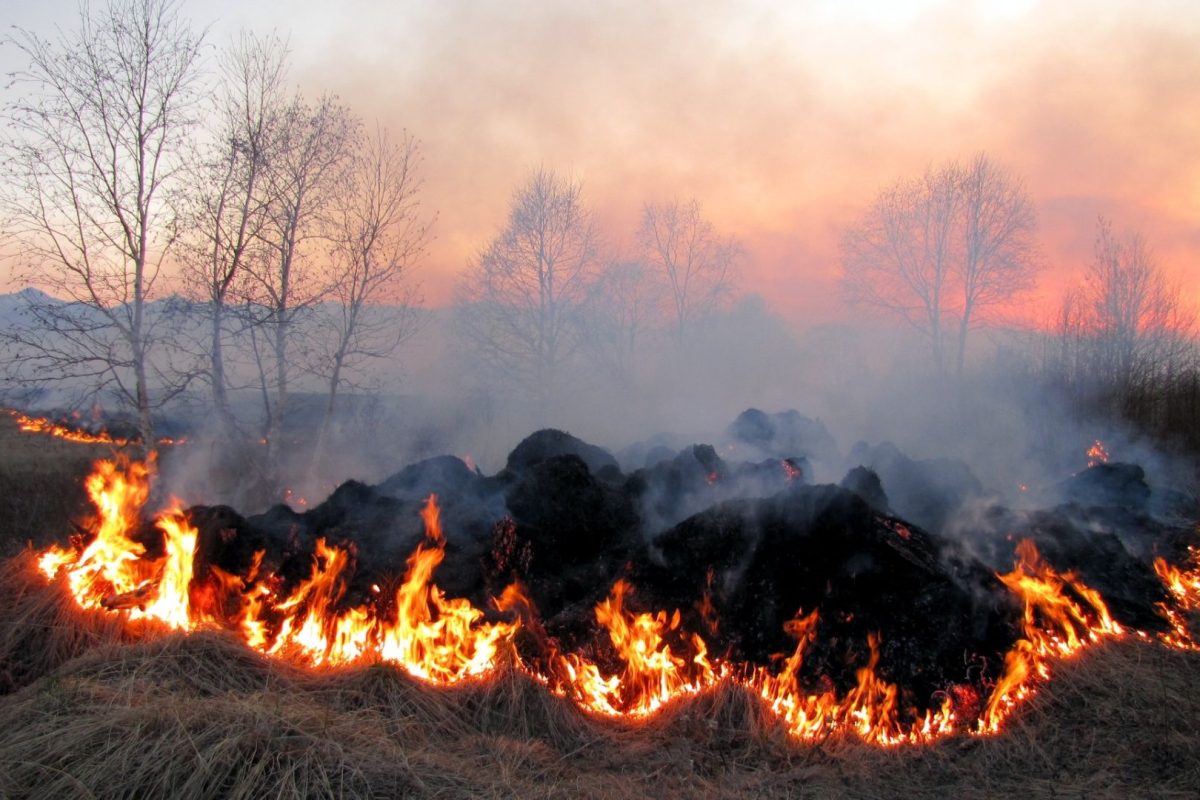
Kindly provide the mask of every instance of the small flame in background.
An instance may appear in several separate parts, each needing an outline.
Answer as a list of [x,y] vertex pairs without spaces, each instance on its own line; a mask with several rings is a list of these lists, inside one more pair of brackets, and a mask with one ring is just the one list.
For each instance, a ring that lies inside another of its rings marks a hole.
[[1097,438],[1087,452],[1089,468],[1109,462],[1110,454],[1102,441]]
[[[115,438],[105,431],[94,433],[66,426],[43,417],[32,417],[10,409],[9,414],[14,418],[20,430],[24,432],[45,434],[68,441],[91,444],[102,444],[123,447],[133,444],[135,440]],[[186,442],[186,438],[178,438],[160,437],[156,443],[161,446],[177,445]]]
[[799,465],[798,466],[792,458],[782,459],[781,463],[786,476],[789,481],[793,481],[799,479],[803,479],[803,471]]
[[[417,678],[441,686],[488,674],[504,659],[586,710],[609,717],[644,718],[674,700],[730,681],[756,693],[798,739],[813,740],[843,731],[880,746],[931,742],[959,731],[982,735],[997,733],[1013,710],[1050,676],[1050,659],[1068,657],[1095,643],[1127,634],[1111,617],[1102,597],[1069,572],[1060,574],[1043,561],[1030,540],[1017,544],[1014,570],[998,577],[1024,603],[1023,634],[1006,656],[1004,670],[983,704],[970,686],[952,687],[938,706],[922,712],[901,707],[898,687],[878,676],[879,641],[869,637],[869,659],[856,673],[856,685],[845,694],[804,692],[797,679],[806,649],[819,635],[818,613],[798,614],[786,627],[797,646],[777,670],[710,659],[703,638],[682,629],[680,611],[634,612],[626,605],[635,588],[619,580],[596,610],[596,620],[605,629],[621,667],[609,673],[586,655],[554,653],[540,671],[522,662],[512,643],[522,621],[492,621],[465,599],[448,599],[431,580],[446,547],[436,498],[431,495],[421,513],[427,537],[409,557],[403,583],[390,595],[374,586],[375,603],[343,609],[347,577],[353,572],[354,551],[317,541],[311,574],[284,597],[278,577],[263,569],[260,551],[246,576],[231,575],[211,566],[203,578],[193,574],[197,533],[177,504],[158,515],[155,525],[162,538],[161,555],[154,557],[131,534],[148,496],[152,465],[120,460],[98,462],[86,488],[97,510],[90,542],[78,536],[66,547],[53,546],[42,553],[38,566],[49,579],[64,581],[79,606],[153,621],[186,632],[207,626],[232,626],[252,649],[317,668],[380,661],[396,665]],[[1155,565],[1175,604],[1160,609],[1173,628],[1159,638],[1168,646],[1197,650],[1179,611],[1200,608],[1200,550],[1193,548],[1183,568],[1159,560]],[[515,584],[493,602],[500,613],[532,608]]]

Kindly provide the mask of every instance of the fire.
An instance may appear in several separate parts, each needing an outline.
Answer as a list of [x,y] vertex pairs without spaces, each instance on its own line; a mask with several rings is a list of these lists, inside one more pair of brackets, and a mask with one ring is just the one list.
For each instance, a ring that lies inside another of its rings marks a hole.
[[928,743],[954,732],[956,716],[950,699],[946,698],[937,710],[930,709],[919,715],[914,709],[904,710],[899,704],[899,687],[880,678],[876,671],[879,661],[878,638],[874,633],[868,637],[869,662],[856,671],[857,685],[841,698],[834,692],[804,693],[795,679],[803,660],[804,650],[815,637],[818,618],[816,612],[794,620],[790,631],[798,640],[797,648],[778,675],[771,675],[761,667],[754,671],[747,682],[784,721],[792,735],[803,740],[818,740],[842,729],[851,732],[866,742],[883,746]]
[[[68,547],[50,547],[38,561],[46,577],[63,581],[80,606],[185,631],[216,625],[235,631],[253,650],[316,668],[376,662],[393,664],[420,680],[441,686],[488,674],[505,658],[588,712],[610,717],[643,719],[676,700],[728,683],[756,695],[799,741],[846,733],[878,746],[927,743],[958,732],[995,734],[1018,705],[1050,677],[1050,664],[1104,639],[1123,635],[1101,596],[1069,572],[1059,573],[1041,559],[1032,541],[1019,542],[1014,570],[997,577],[1023,604],[1021,630],[985,703],[971,685],[950,686],[919,708],[904,704],[900,688],[879,674],[880,642],[877,633],[867,636],[865,661],[856,668],[854,685],[841,693],[823,684],[815,690],[802,684],[802,665],[821,628],[818,610],[798,614],[785,628],[797,644],[773,669],[711,657],[704,638],[685,629],[680,611],[638,611],[629,607],[636,590],[622,579],[595,608],[596,621],[607,634],[605,653],[552,653],[536,667],[520,660],[513,641],[525,618],[532,633],[541,633],[536,620],[511,613],[531,606],[514,584],[492,603],[512,621],[494,621],[464,598],[447,598],[432,579],[446,552],[437,498],[431,495],[421,512],[426,537],[409,556],[405,576],[393,592],[375,584],[362,602],[348,603],[348,588],[356,566],[356,550],[318,539],[307,576],[287,591],[258,551],[245,575],[231,575],[211,565],[196,573],[197,532],[178,504],[158,515],[152,529],[138,524],[150,492],[153,462],[99,461],[86,486],[97,512],[89,541],[77,536]],[[1161,609],[1176,631],[1161,638],[1169,645],[1193,647],[1176,609],[1200,608],[1200,550],[1192,547],[1188,565],[1179,569],[1160,559],[1155,565],[1175,604]],[[700,614],[710,632],[716,630],[711,573]],[[912,534],[897,523],[896,535]]]
[[1088,460],[1088,467],[1090,468],[1109,461],[1110,455],[1106,447],[1102,441],[1097,438],[1087,452]]
[[411,674],[437,683],[452,683],[465,677],[482,675],[493,668],[502,645],[510,642],[518,627],[517,623],[481,623],[484,614],[464,599],[446,599],[439,588],[430,582],[433,571],[443,561],[445,542],[440,523],[440,512],[434,495],[430,497],[422,512],[429,546],[419,546],[408,559],[408,573],[396,596],[397,618],[383,628],[380,652],[383,659],[398,664]]
[[1175,603],[1175,608],[1159,603],[1158,610],[1171,626],[1171,630],[1160,635],[1161,641],[1168,646],[1185,650],[1200,651],[1200,645],[1195,641],[1181,612],[1200,610],[1200,548],[1189,546],[1185,568],[1175,567],[1161,558],[1155,558],[1154,568]]
[[105,444],[123,446],[129,443],[124,440],[115,439],[105,432],[94,434],[84,431],[70,428],[45,418],[31,417],[11,409],[10,414],[17,423],[20,430],[24,432],[46,434],[69,441],[94,444]]
[[157,566],[142,560],[146,546],[130,538],[131,528],[137,523],[141,510],[148,498],[151,467],[147,463],[122,461],[100,461],[86,482],[85,488],[98,514],[95,527],[95,537],[86,546],[77,541],[71,551],[54,545],[41,556],[39,563],[43,572],[52,577],[65,567],[72,594],[83,608],[98,608],[106,597],[134,592],[153,578]]
[[1182,569],[1171,565],[1161,558],[1155,559],[1154,566],[1156,572],[1180,607],[1185,610],[1193,610],[1200,609],[1200,547],[1189,546],[1187,562],[1190,566]]
[[261,573],[262,552],[257,553],[250,574],[244,579],[214,568],[203,583],[192,580],[197,533],[178,506],[159,515],[156,524],[162,538],[162,556],[149,559],[146,546],[130,536],[149,495],[151,470],[144,464],[123,459],[99,462],[86,487],[98,513],[95,538],[89,543],[76,542],[69,548],[51,547],[39,558],[39,568],[49,577],[63,576],[81,608],[101,608],[128,613],[130,619],[153,619],[173,629],[189,630],[230,619],[250,646],[267,654],[284,655],[313,667],[354,663],[370,658],[396,664],[429,683],[449,684],[494,668],[501,647],[512,639],[518,623],[483,622],[484,613],[461,599],[447,599],[431,581],[433,571],[443,559],[445,542],[435,498],[431,496],[422,513],[428,539],[409,558],[407,575],[394,596],[394,612],[383,603],[342,608],[353,557],[350,550],[317,540],[310,575],[283,598],[275,591],[276,576]]
[[[124,447],[132,444],[133,440],[116,438],[104,431],[93,433],[65,426],[43,417],[32,417],[10,409],[8,413],[14,418],[22,432],[46,434],[67,441],[91,444],[100,444]],[[157,440],[158,445],[168,446],[186,443],[186,438],[175,439],[167,437],[162,437]]]
[[70,551],[53,545],[40,557],[39,566],[50,578],[64,571],[73,596],[83,608],[127,609],[131,619],[152,619],[182,629],[188,625],[188,588],[192,580],[193,558],[197,534],[177,504],[158,518],[156,525],[163,537],[164,555],[157,559],[146,559],[146,546],[130,536],[148,496],[152,464],[120,460],[98,462],[97,469],[88,479],[86,489],[98,512],[95,538],[84,548],[81,543]]
[[[576,653],[559,657],[559,682],[551,687],[591,712],[612,717],[645,717],[680,697],[695,695],[726,680],[759,696],[798,740],[816,740],[844,730],[867,742],[884,746],[929,742],[954,732],[955,714],[949,698],[936,709],[923,712],[900,707],[898,687],[880,678],[876,670],[879,662],[878,639],[873,635],[868,638],[869,662],[857,670],[855,687],[841,697],[831,690],[815,693],[804,692],[797,679],[807,646],[815,639],[818,625],[817,611],[795,618],[786,629],[798,642],[795,650],[777,674],[763,667],[738,667],[725,663],[714,665],[700,636],[679,636],[680,612],[634,613],[625,609],[625,598],[632,589],[620,580],[596,610],[596,619],[606,630],[624,668],[607,676],[595,663]],[[689,654],[675,652],[666,640],[674,633]]]
[[1060,574],[1043,561],[1032,540],[1022,540],[1016,547],[1017,561],[1012,572],[998,577],[1024,603],[1022,628],[1025,638],[1018,640],[1007,655],[1004,672],[993,689],[977,730],[983,734],[998,731],[1003,721],[1017,704],[1032,694],[1034,679],[1046,680],[1050,678],[1049,658],[1067,658],[1106,637],[1119,637],[1125,632],[1112,618],[1101,595],[1078,580],[1071,572]]
[[694,634],[687,638],[694,655],[687,657],[674,653],[666,637],[678,631],[680,626],[680,612],[632,613],[625,610],[625,598],[631,588],[624,580],[618,580],[607,599],[596,607],[596,620],[607,630],[612,646],[625,665],[620,675],[605,676],[596,664],[577,654],[561,656],[559,665],[566,679],[556,690],[571,697],[586,709],[605,715],[642,717],[653,713],[664,704],[681,696],[694,694],[714,685],[722,675],[708,662],[706,646],[701,638]]

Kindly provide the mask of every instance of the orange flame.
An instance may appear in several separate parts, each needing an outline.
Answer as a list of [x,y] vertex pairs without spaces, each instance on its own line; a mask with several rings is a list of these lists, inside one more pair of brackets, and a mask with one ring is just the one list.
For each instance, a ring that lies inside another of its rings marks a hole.
[[1200,609],[1200,548],[1189,546],[1186,567],[1175,567],[1161,558],[1155,558],[1154,568],[1173,600],[1175,607],[1159,603],[1158,610],[1172,629],[1160,635],[1161,642],[1176,649],[1200,651],[1200,645],[1195,641],[1181,611],[1195,611]]
[[106,596],[133,592],[150,580],[155,573],[155,565],[144,562],[145,546],[129,537],[131,527],[136,524],[141,510],[149,495],[150,468],[147,464],[122,460],[97,462],[95,470],[86,480],[85,488],[98,513],[95,538],[87,545],[68,550],[55,545],[48,549],[38,560],[42,571],[51,577],[67,567],[67,579],[72,594],[83,608],[97,608]]
[[1042,560],[1033,542],[1027,539],[1019,542],[1016,548],[1018,559],[1012,572],[999,576],[1000,580],[1024,602],[1023,638],[1017,641],[1006,657],[1005,670],[993,689],[977,729],[981,734],[998,731],[1003,721],[1019,702],[1033,694],[1033,679],[1049,680],[1050,676],[1049,659],[1070,657],[1085,647],[1107,637],[1121,636],[1124,631],[1112,618],[1100,594],[1083,584],[1070,572],[1060,575]]
[[81,541],[71,548],[51,547],[39,558],[39,567],[49,577],[63,575],[80,607],[125,611],[131,619],[149,618],[179,630],[192,630],[225,617],[223,610],[230,602],[238,608],[232,617],[249,646],[266,653],[284,655],[311,666],[350,664],[369,657],[396,664],[418,678],[443,685],[485,673],[495,665],[500,647],[512,638],[518,623],[483,623],[484,613],[461,599],[447,599],[430,581],[434,570],[444,557],[444,544],[435,497],[430,497],[422,513],[428,540],[409,557],[409,571],[395,596],[395,614],[382,614],[374,604],[341,609],[352,557],[349,550],[317,540],[310,575],[285,597],[276,595],[274,576],[260,574],[263,552],[257,552],[250,574],[244,579],[210,566],[211,579],[198,587],[193,580],[197,532],[177,507],[160,515],[156,524],[163,537],[163,555],[156,559],[146,557],[146,547],[129,536],[149,495],[149,470],[144,464],[122,460],[99,462],[86,487],[99,515],[95,538],[84,547]]
[[[520,661],[512,644],[521,622],[491,622],[467,600],[447,598],[431,579],[446,554],[437,498],[431,495],[421,512],[427,538],[410,555],[402,584],[391,595],[375,584],[367,601],[353,606],[346,603],[355,551],[318,539],[309,575],[283,597],[280,578],[263,566],[264,552],[257,552],[246,576],[231,575],[209,564],[202,578],[194,574],[198,533],[178,506],[158,515],[156,526],[162,544],[143,542],[148,531],[138,528],[139,515],[148,498],[152,465],[123,460],[98,462],[86,485],[97,511],[93,538],[45,550],[38,567],[50,578],[64,581],[80,606],[152,621],[186,631],[214,623],[234,628],[253,650],[319,667],[378,661],[395,664],[420,680],[443,685],[489,673],[507,653],[515,665],[590,712],[612,717],[644,718],[675,700],[727,682],[755,693],[797,739],[810,740],[844,732],[879,746],[926,743],[962,730],[977,734],[996,733],[1014,709],[1050,676],[1050,660],[1071,656],[1094,642],[1124,634],[1100,595],[1068,572],[1060,574],[1043,561],[1030,540],[1019,543],[1014,570],[998,577],[1023,603],[1022,636],[1006,656],[1004,670],[976,719],[978,695],[970,686],[951,687],[924,710],[902,706],[900,688],[879,676],[879,636],[868,636],[868,660],[857,669],[854,686],[841,695],[831,689],[807,692],[798,680],[807,648],[816,640],[820,617],[814,610],[787,623],[797,646],[776,670],[710,658],[704,639],[684,629],[680,611],[636,612],[626,606],[634,589],[620,580],[595,610],[597,622],[607,630],[612,657],[607,670],[581,653],[555,654],[548,663],[548,678]],[[1180,569],[1160,560],[1155,565],[1174,601],[1164,616],[1200,606],[1200,551],[1192,547],[1189,567]],[[530,607],[516,584],[493,603],[501,612]],[[1185,647],[1192,639],[1163,637],[1168,644]],[[974,722],[960,727],[959,715],[968,710]]]
[[586,709],[606,715],[639,717],[654,713],[664,704],[678,697],[697,693],[715,684],[721,676],[708,661],[706,647],[702,639],[694,634],[689,637],[694,654],[689,658],[675,654],[664,637],[680,629],[680,612],[630,613],[625,610],[624,603],[631,586],[619,579],[612,588],[609,598],[596,606],[597,621],[607,629],[613,647],[625,666],[620,675],[605,676],[596,664],[577,654],[560,655],[560,665],[566,677],[564,685],[556,687],[559,692],[569,696]]
[[[43,417],[32,417],[14,410],[9,410],[9,414],[13,417],[21,431],[31,433],[43,433],[67,441],[91,444],[102,444],[123,447],[132,444],[135,440],[115,438],[105,431],[93,433],[68,427]],[[157,440],[158,445],[174,445],[186,443],[186,438],[175,439],[167,437],[162,437]]]

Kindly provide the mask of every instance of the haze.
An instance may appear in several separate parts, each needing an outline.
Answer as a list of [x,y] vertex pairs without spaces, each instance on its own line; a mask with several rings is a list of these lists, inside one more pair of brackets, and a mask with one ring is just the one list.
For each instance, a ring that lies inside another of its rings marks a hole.
[[[1200,300],[1195,274],[1200,237],[1200,9],[1189,2],[1099,3],[976,2],[644,3],[447,2],[246,4],[217,0],[185,3],[185,13],[198,25],[210,24],[209,43],[222,47],[241,27],[290,37],[295,81],[308,92],[334,91],[365,117],[416,134],[425,150],[425,202],[439,214],[433,246],[419,274],[426,305],[449,304],[455,279],[502,223],[512,190],[532,168],[543,165],[580,178],[614,249],[629,248],[642,203],[695,196],[720,230],[740,237],[748,253],[738,288],[763,295],[769,306],[795,326],[847,317],[837,286],[839,232],[884,184],[920,172],[927,164],[984,150],[1023,179],[1037,207],[1045,269],[1033,299],[1006,313],[1027,323],[1043,322],[1091,255],[1097,214],[1145,234],[1167,273],[1183,285],[1187,302]],[[57,1],[5,9],[11,23],[45,32],[76,23],[75,3]],[[18,67],[8,46],[2,53],[4,71]]]

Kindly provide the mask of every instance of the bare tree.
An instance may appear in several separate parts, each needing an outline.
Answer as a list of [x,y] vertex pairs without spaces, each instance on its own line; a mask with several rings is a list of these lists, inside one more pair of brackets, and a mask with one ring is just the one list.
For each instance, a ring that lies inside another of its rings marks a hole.
[[1099,411],[1117,415],[1175,444],[1180,436],[1197,442],[1196,409],[1200,397],[1198,377],[1200,358],[1195,339],[1196,314],[1181,301],[1179,287],[1169,283],[1145,239],[1138,233],[1117,235],[1108,219],[1099,219],[1094,255],[1080,283],[1068,290],[1061,305],[1054,344],[1047,352],[1043,364],[1046,379],[1083,411]]
[[330,228],[332,285],[328,297],[334,302],[332,311],[321,319],[324,330],[317,336],[323,348],[313,369],[327,380],[327,401],[313,460],[320,456],[327,441],[340,387],[348,381],[348,372],[365,360],[390,357],[399,345],[416,331],[415,293],[409,273],[428,245],[432,225],[420,208],[419,147],[417,141],[405,132],[398,142],[390,139],[386,130],[377,128],[374,134],[364,138],[352,160],[352,166],[331,206]]
[[979,154],[958,174],[961,214],[959,252],[954,262],[960,297],[959,327],[956,372],[962,376],[968,333],[977,313],[985,307],[1006,302],[1016,295],[1033,287],[1037,263],[1033,239],[1036,228],[1036,217],[1031,202],[1020,181],[999,167],[984,154]]
[[530,391],[544,416],[556,398],[563,369],[580,344],[580,313],[597,260],[598,237],[590,212],[582,205],[581,185],[541,168],[515,191],[506,226],[470,265],[458,289],[462,333],[483,360]]
[[326,213],[348,170],[359,127],[358,121],[332,97],[326,96],[312,106],[298,96],[288,103],[282,114],[272,148],[272,157],[264,176],[267,206],[262,238],[268,250],[267,257],[246,264],[248,301],[258,315],[249,321],[253,347],[259,369],[265,416],[265,432],[273,462],[277,460],[280,431],[289,396],[291,353],[297,323],[329,290],[330,281],[313,252],[327,225]]
[[203,303],[208,332],[205,350],[214,412],[223,435],[231,435],[234,421],[229,403],[225,359],[225,341],[228,335],[228,305],[235,284],[249,263],[266,258],[262,236],[268,220],[268,194],[265,187],[267,171],[280,138],[279,128],[284,110],[280,97],[286,70],[286,49],[278,39],[258,39],[245,33],[226,53],[222,66],[222,83],[216,96],[216,130],[214,140],[202,163],[189,222],[192,232],[182,253],[184,280]]
[[66,298],[67,303],[38,296],[27,307],[31,325],[9,333],[26,367],[36,378],[88,383],[94,393],[111,389],[136,415],[144,447],[154,447],[151,409],[172,392],[167,375],[159,374],[150,358],[159,334],[146,312],[164,261],[176,240],[176,209],[172,193],[183,175],[185,145],[194,123],[195,66],[202,39],[183,22],[172,0],[118,0],[96,15],[82,7],[78,29],[52,44],[23,29],[8,40],[27,57],[28,66],[14,77],[27,92],[5,108],[12,135],[4,141],[3,215],[7,236],[21,255],[18,278]]
[[694,199],[685,202],[676,201],[662,204],[646,204],[638,236],[648,260],[659,271],[665,283],[675,321],[676,339],[682,344],[691,321],[713,309],[718,302],[729,294],[741,247],[735,238],[719,236],[709,220],[704,217],[699,202]]
[[1091,347],[1091,368],[1096,377],[1127,393],[1158,371],[1169,367],[1186,343],[1192,325],[1180,304],[1178,288],[1170,286],[1144,238],[1136,233],[1120,237],[1114,234],[1110,222],[1102,217],[1098,223],[1094,258],[1087,271],[1081,293],[1084,303],[1082,325]]
[[882,190],[866,213],[844,233],[842,244],[842,288],[851,302],[869,304],[893,313],[917,329],[927,339],[935,368],[940,374],[946,367],[947,319],[958,318],[955,369],[962,374],[969,332],[984,308],[1005,302],[1033,285],[1035,264],[1033,241],[1036,217],[1021,183],[981,154],[965,167],[954,161],[928,168],[920,178],[902,180]]
[[953,167],[934,170],[931,166],[920,178],[899,181],[881,191],[870,208],[856,224],[845,233],[842,242],[842,288],[852,302],[874,305],[897,315],[923,334],[929,343],[935,367],[940,373],[944,367],[944,323],[947,289],[951,268],[954,224],[959,211],[958,172]]

